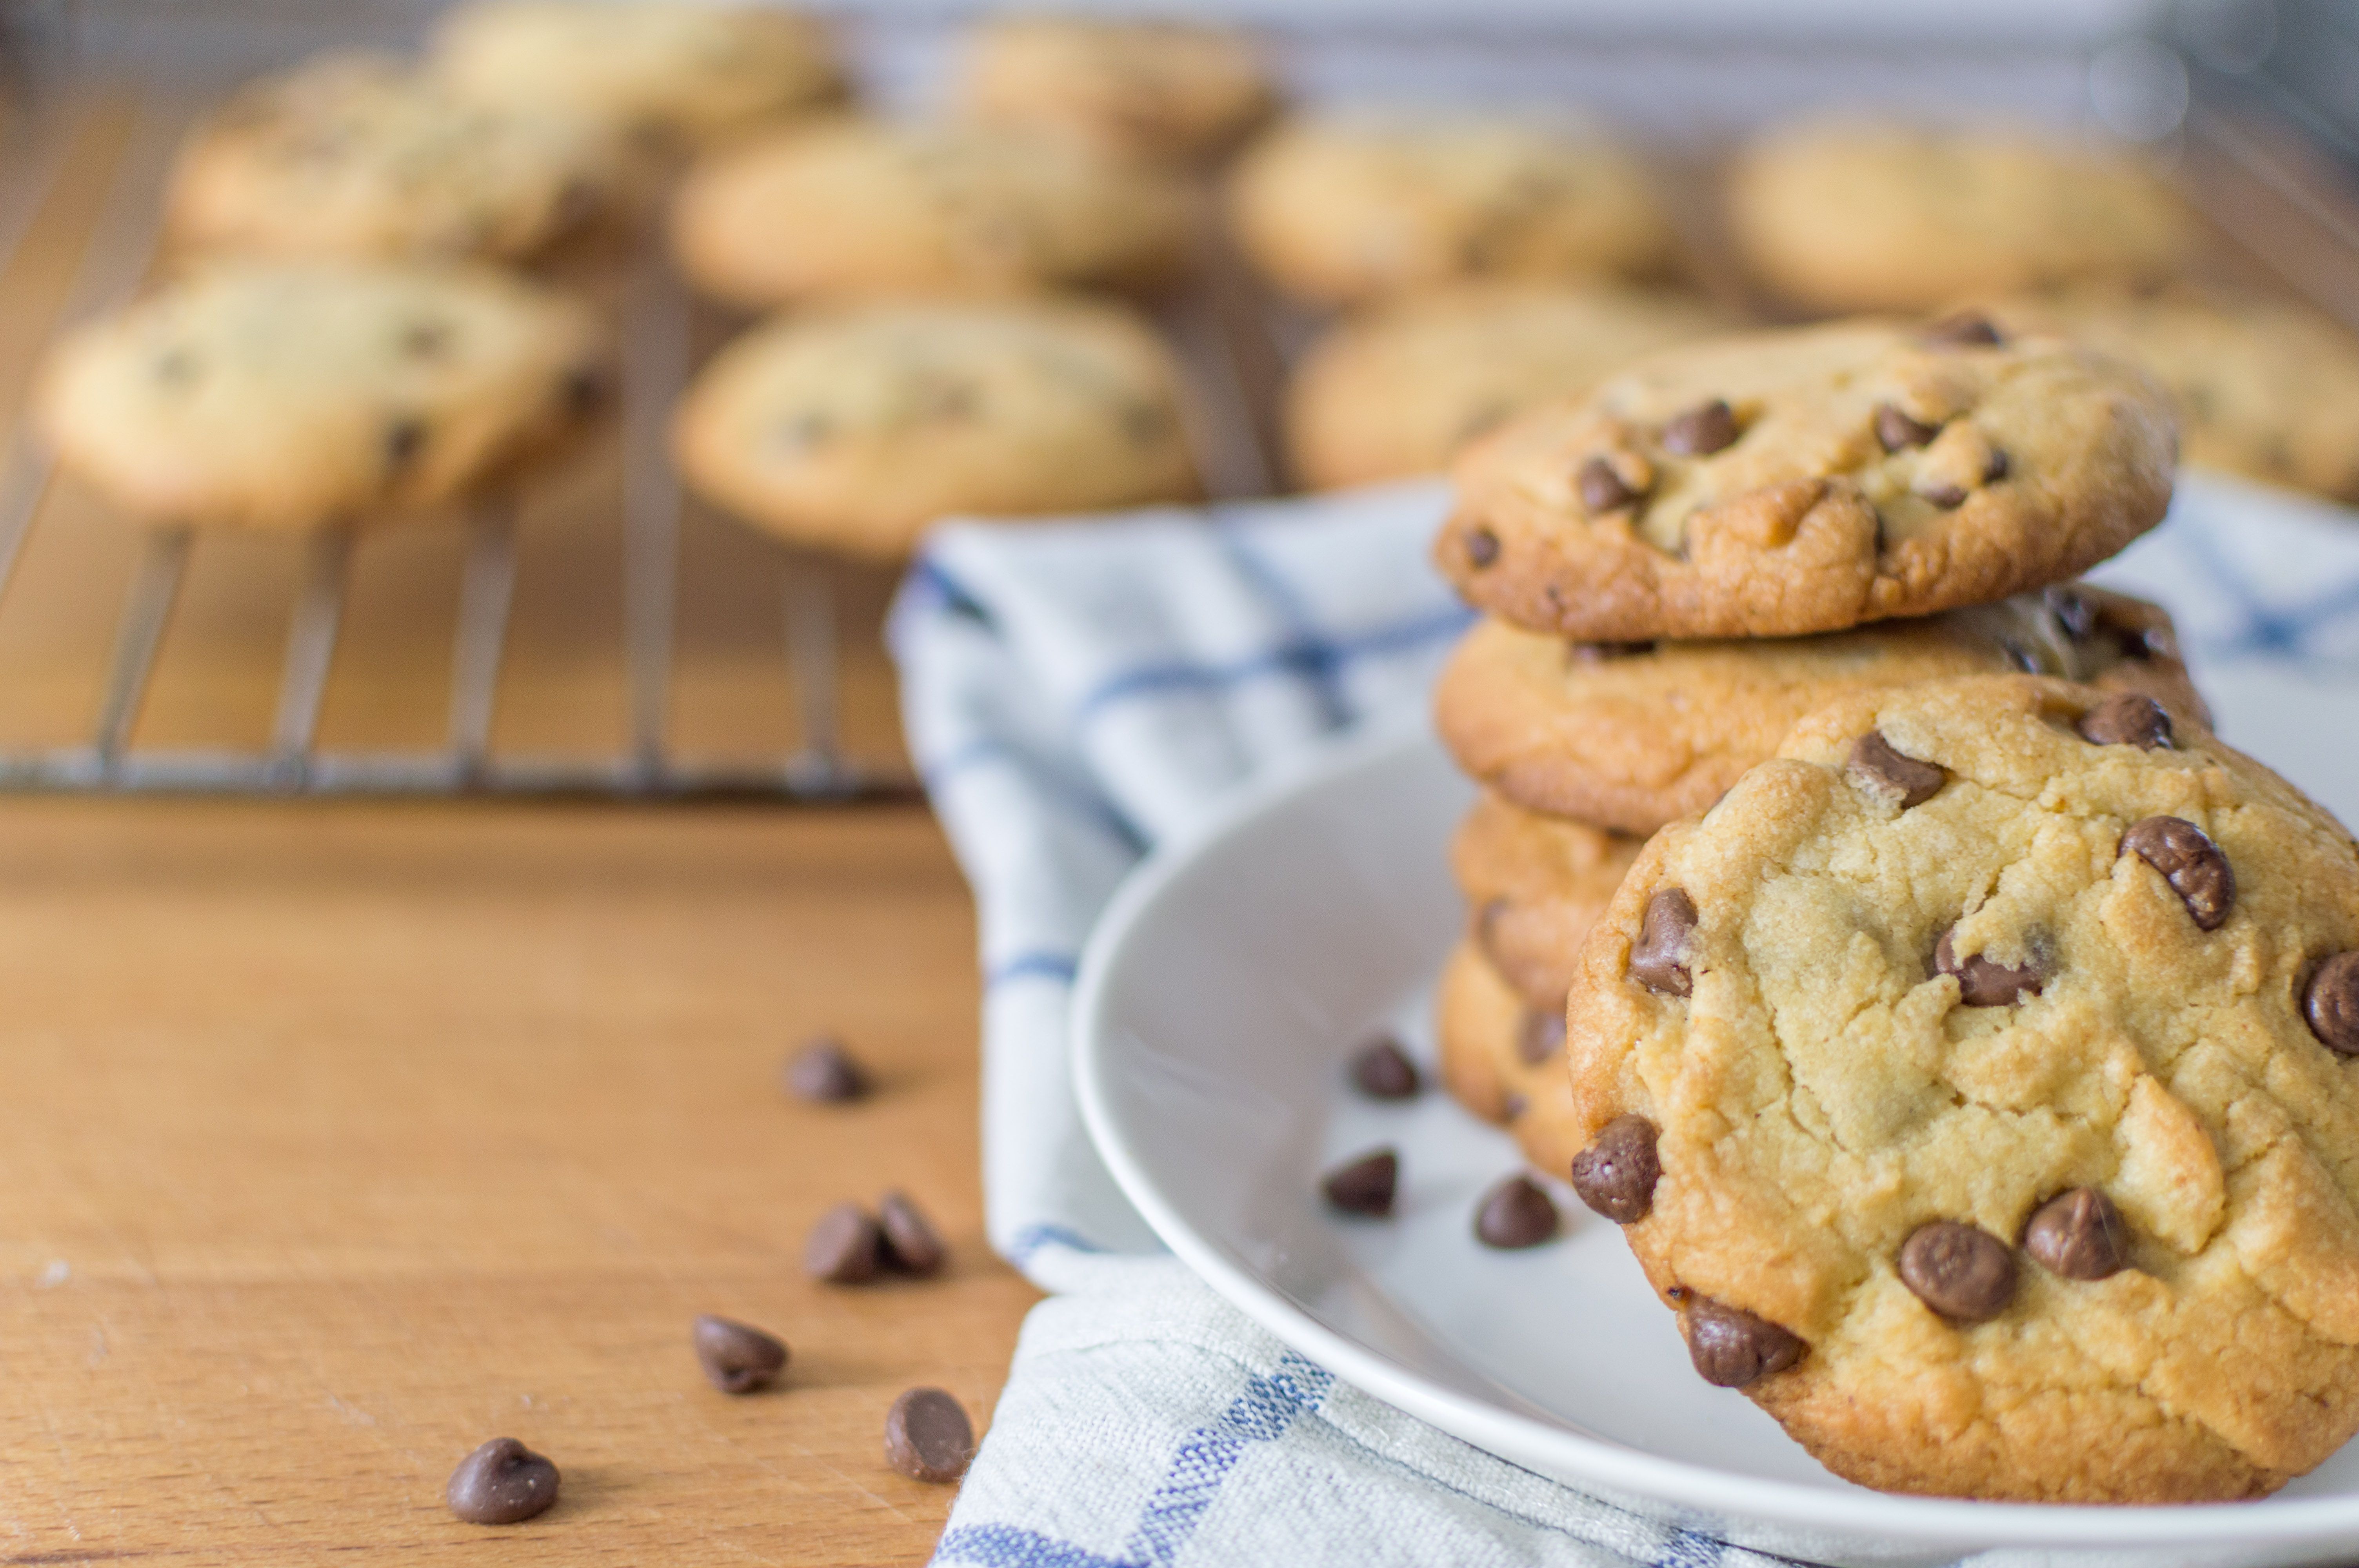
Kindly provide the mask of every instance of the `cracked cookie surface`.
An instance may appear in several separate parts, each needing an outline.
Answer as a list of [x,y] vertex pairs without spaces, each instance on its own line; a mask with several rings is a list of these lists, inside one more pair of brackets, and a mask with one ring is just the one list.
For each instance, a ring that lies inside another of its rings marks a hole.
[[1845,699],[1808,719],[1713,809],[1652,839],[1584,947],[1568,1006],[1569,1072],[1582,1138],[1647,1142],[1658,1171],[1624,1233],[1656,1288],[1678,1310],[1700,1373],[1745,1390],[1834,1471],[1879,1488],[1997,1498],[2126,1502],[2257,1497],[2315,1466],[2359,1428],[2359,853],[2340,824],[2275,776],[2188,722],[2124,724],[2126,700],[2042,676],[1953,679]]
[[1434,547],[1438,565],[1477,608],[1529,628],[1590,641],[1799,635],[1987,601],[2065,579],[2114,553],[2162,518],[2175,467],[2175,430],[2167,395],[2139,372],[2053,337],[2003,341],[1979,318],[1919,324],[1856,322],[1735,336],[1665,351],[1608,381],[1584,400],[1532,413],[1467,450],[1455,464],[1458,501]]

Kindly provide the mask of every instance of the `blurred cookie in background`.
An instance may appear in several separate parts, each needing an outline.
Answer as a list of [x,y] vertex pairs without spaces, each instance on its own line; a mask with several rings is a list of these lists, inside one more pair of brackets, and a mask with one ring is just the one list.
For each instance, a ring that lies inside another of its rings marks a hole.
[[1199,488],[1181,416],[1178,374],[1162,341],[1131,311],[1093,301],[1045,300],[1000,304],[886,304],[777,319],[724,347],[690,389],[675,419],[674,449],[685,480],[701,497],[765,530],[803,544],[886,560],[907,555],[925,525],[948,514],[1016,515],[1087,510],[1192,497]]
[[1118,157],[1186,162],[1217,157],[1267,117],[1278,101],[1277,86],[1256,44],[1241,31],[1195,24],[1046,15],[1016,15],[984,22],[971,37],[957,94],[965,115],[979,123],[1072,136]]
[[200,250],[310,256],[527,258],[615,211],[626,185],[624,151],[612,131],[595,120],[562,110],[514,109],[462,97],[439,79],[386,56],[340,53],[245,85],[192,131],[179,151],[166,196],[168,234],[175,245]]
[[436,68],[462,93],[511,108],[560,109],[594,116],[650,147],[672,151],[709,144],[767,123],[840,103],[846,90],[836,46],[821,22],[783,6],[717,4],[708,0],[472,0],[447,15],[433,37]]
[[37,420],[65,467],[145,522],[262,529],[305,529],[386,510],[430,506],[457,498],[582,422],[596,406],[607,373],[605,335],[590,311],[569,296],[492,269],[307,261],[221,261],[67,336],[44,365],[36,390]]
[[1726,317],[1694,296],[1609,286],[1469,285],[1418,296],[1334,326],[1302,358],[1287,390],[1286,429],[1290,467],[1297,481],[1316,490],[1440,471],[1461,445],[1551,397],[1579,395],[1648,351],[1728,328]]
[[1530,1165],[1562,1180],[1584,1143],[1577,1120],[1563,1045],[1566,1032],[1563,1004],[1538,1005],[1514,989],[1471,938],[1461,940],[1448,955],[1436,988],[1435,1025],[1440,1078],[1451,1098],[1476,1117],[1506,1127]]
[[1228,208],[1237,241],[1249,258],[1282,292],[1312,305],[1347,306],[1474,279],[1552,280],[1643,277],[1663,273],[1673,256],[1673,233],[1636,157],[1600,132],[1547,123],[1504,119],[1369,116],[1304,119],[1278,125],[1247,150],[1231,179]]
[[698,287],[719,299],[755,308],[806,298],[1008,296],[1063,287],[1150,288],[1184,272],[1190,238],[1188,198],[1178,182],[1058,137],[977,126],[908,125],[844,118],[777,134],[711,155],[691,170],[673,207],[672,241],[679,264]]
[[2176,193],[2129,157],[2015,129],[1925,129],[1877,122],[1817,121],[1770,130],[1739,154],[1726,190],[1731,234],[1758,282],[1787,303],[1821,312],[1932,309],[1967,293],[2044,287],[2082,281],[2150,282],[2170,278],[2184,265],[2194,242],[2190,222]]

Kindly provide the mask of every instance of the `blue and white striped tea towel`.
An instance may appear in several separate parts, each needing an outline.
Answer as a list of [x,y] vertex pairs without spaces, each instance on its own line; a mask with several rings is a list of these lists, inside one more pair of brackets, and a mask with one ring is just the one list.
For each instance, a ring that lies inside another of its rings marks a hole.
[[[1482,1453],[1345,1386],[1253,1325],[1163,1253],[1092,1150],[1067,1076],[1067,1011],[1077,957],[1100,909],[1147,849],[1256,772],[1344,726],[1422,705],[1432,674],[1468,616],[1425,563],[1447,492],[1425,482],[1344,495],[1047,524],[949,524],[935,532],[897,600],[891,627],[911,748],[978,900],[984,970],[984,1177],[993,1243],[1053,1296],[1032,1312],[984,1447],[956,1504],[935,1562],[1014,1568],[1260,1564],[1762,1565],[1777,1561],[1633,1515]],[[2169,604],[2230,739],[2259,753],[2350,820],[2359,820],[2359,773],[2346,764],[2359,725],[2359,519],[2333,508],[2200,475],[2184,481],[2171,519],[2096,577]]]

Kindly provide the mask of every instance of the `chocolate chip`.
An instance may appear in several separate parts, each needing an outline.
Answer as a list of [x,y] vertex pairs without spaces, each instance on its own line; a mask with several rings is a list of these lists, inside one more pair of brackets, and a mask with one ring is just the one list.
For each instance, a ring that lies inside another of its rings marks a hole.
[[2026,1227],[2024,1248],[2036,1261],[2053,1273],[2074,1280],[2093,1281],[2107,1278],[2127,1265],[2129,1234],[2117,1206],[2100,1191],[2085,1186],[2069,1190],[2038,1207]]
[[2005,341],[1987,317],[1978,312],[1968,311],[1948,317],[1926,328],[1921,337],[1928,344],[1955,346],[1998,346]]
[[1682,996],[1691,994],[1691,977],[1685,961],[1688,940],[1698,922],[1697,909],[1683,890],[1675,887],[1658,890],[1647,902],[1637,942],[1632,947],[1627,971],[1630,977],[1658,993]]
[[2214,930],[2229,917],[2235,895],[2234,875],[2226,857],[2201,828],[2182,819],[2166,815],[2143,819],[2127,829],[2120,842],[2120,853],[2134,853],[2162,874],[2180,898],[2199,929]]
[[2089,595],[2071,586],[2049,587],[2043,594],[2043,601],[2047,609],[2058,618],[2069,636],[2076,641],[2088,641],[2102,624],[2102,609]]
[[1682,1314],[1681,1326],[1696,1370],[1707,1382],[1722,1388],[1744,1388],[1762,1378],[1786,1369],[1799,1362],[1807,1347],[1802,1340],[1782,1327],[1751,1313],[1698,1294]]
[[1496,1249],[1512,1249],[1534,1247],[1555,1238],[1559,1223],[1558,1210],[1545,1191],[1520,1173],[1502,1181],[1486,1194],[1477,1208],[1473,1233],[1483,1244]]
[[1568,662],[1600,663],[1646,655],[1653,653],[1658,645],[1654,641],[1622,641],[1616,642],[1575,643],[1567,644]]
[[844,1202],[827,1211],[812,1228],[807,1240],[804,1257],[805,1271],[814,1278],[834,1283],[863,1283],[875,1277],[882,1259],[882,1236],[876,1222],[853,1204]]
[[1973,1226],[1942,1219],[1919,1227],[1905,1242],[1899,1254],[1898,1273],[1909,1289],[1936,1312],[1956,1322],[1983,1322],[1997,1316],[2012,1300],[2017,1280],[2017,1266],[2012,1250],[1995,1238]]
[[840,1039],[832,1035],[818,1035],[809,1040],[788,1059],[780,1076],[786,1088],[796,1098],[810,1103],[843,1103],[864,1098],[872,1088],[868,1075],[848,1053]]
[[1566,1018],[1562,1011],[1547,1009],[1526,1009],[1519,1019],[1516,1037],[1518,1058],[1527,1065],[1539,1065],[1562,1049],[1566,1034]]
[[1958,485],[1943,483],[1918,490],[1916,493],[1930,503],[1943,510],[1951,510],[1962,504],[1967,498],[1968,492]]
[[503,1437],[485,1443],[464,1459],[451,1474],[446,1487],[446,1502],[451,1513],[464,1522],[484,1525],[512,1524],[532,1518],[550,1508],[559,1494],[560,1476],[555,1465],[515,1439]]
[[1982,476],[1984,483],[1993,483],[2004,479],[2010,472],[2011,463],[2008,455],[2005,450],[1994,448],[1986,458]]
[[1946,768],[1909,757],[1897,751],[1878,730],[1871,730],[1854,743],[1845,765],[1863,788],[1905,810],[1929,800],[1942,788],[1949,775]]
[[386,427],[384,437],[384,450],[386,466],[391,472],[398,473],[410,466],[423,448],[428,435],[428,427],[423,420],[412,417],[397,419]]
[[2127,692],[2114,695],[2086,712],[2076,726],[2077,732],[2089,742],[2099,745],[2130,745],[2147,750],[2170,747],[2174,737],[2169,715],[2151,697]]
[[2342,952],[2324,960],[2311,975],[2304,998],[2304,1013],[2314,1034],[2330,1048],[2343,1055],[2359,1055],[2359,952]]
[[2006,965],[1979,953],[1960,962],[1952,947],[1953,930],[1941,934],[1933,955],[1936,974],[1954,976],[1959,980],[1961,1003],[1973,1007],[2011,1006],[2026,995],[2038,995],[2049,974],[2035,956],[2034,961],[2020,967]]
[[1332,1170],[1322,1181],[1322,1190],[1329,1204],[1348,1213],[1381,1217],[1389,1216],[1397,1191],[1398,1162],[1397,1152],[1386,1147],[1352,1160]]
[[1528,1108],[1528,1100],[1520,1093],[1511,1091],[1505,1096],[1500,1108],[1503,1119],[1511,1122],[1524,1115]]
[[1612,465],[1603,457],[1592,457],[1581,465],[1577,478],[1579,493],[1586,509],[1593,514],[1609,513],[1628,505],[1636,499],[1636,492],[1625,484]]
[[1374,1098],[1394,1100],[1414,1098],[1422,1087],[1419,1070],[1395,1040],[1387,1035],[1373,1040],[1353,1055],[1349,1069],[1351,1080],[1361,1092]]
[[1927,446],[1939,432],[1939,426],[1919,422],[1892,403],[1878,405],[1874,416],[1874,428],[1880,445],[1887,452]]
[[577,416],[591,414],[605,404],[611,393],[610,380],[605,372],[597,366],[575,367],[566,373],[561,384],[561,399],[566,408]]
[[1708,455],[1725,449],[1736,441],[1740,434],[1733,409],[1724,400],[1715,399],[1675,416],[1665,425],[1661,439],[1665,449],[1677,455],[1694,456]]
[[728,1394],[744,1394],[768,1386],[786,1364],[789,1355],[786,1344],[766,1332],[735,1321],[707,1314],[695,1319],[691,1338],[700,1364],[712,1385]]
[[1466,531],[1463,535],[1463,546],[1469,564],[1477,568],[1487,568],[1496,560],[1500,548],[1497,536],[1487,528],[1477,526]]
[[908,1196],[897,1190],[888,1192],[880,1199],[877,1217],[884,1262],[904,1272],[921,1277],[937,1274],[946,1262],[947,1249],[924,1215]]
[[1607,1123],[1594,1141],[1572,1159],[1570,1171],[1571,1183],[1586,1206],[1619,1225],[1631,1225],[1647,1217],[1660,1173],[1658,1151],[1658,1130],[1649,1119],[1635,1113],[1625,1113]]
[[896,1471],[914,1480],[934,1484],[951,1484],[962,1479],[972,1461],[976,1445],[970,1420],[955,1398],[940,1388],[919,1387],[904,1391],[893,1403],[886,1417],[885,1444],[886,1461]]

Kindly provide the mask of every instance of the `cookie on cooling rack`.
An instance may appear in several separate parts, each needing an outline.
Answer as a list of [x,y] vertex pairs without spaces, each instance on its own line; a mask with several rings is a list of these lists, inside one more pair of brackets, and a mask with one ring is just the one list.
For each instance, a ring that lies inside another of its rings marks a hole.
[[1672,257],[1672,232],[1636,159],[1601,133],[1513,119],[1341,118],[1282,124],[1246,151],[1229,184],[1229,211],[1236,238],[1250,259],[1285,293],[1314,305],[1349,305],[1466,280],[1555,280],[1649,276],[1664,271]]
[[1614,1217],[1686,1336],[1700,1376],[1745,1391],[1837,1474],[1885,1489],[1993,1498],[2120,1504],[2263,1496],[2317,1465],[2359,1430],[2359,847],[2323,809],[2190,722],[2119,724],[2125,699],[2049,677],[1997,676],[1859,694],[1809,718],[1714,808],[1653,838],[1584,947],[1568,1006],[1570,1076],[1585,1150],[1572,1175],[1586,1202]]
[[1458,944],[1447,958],[1437,988],[1435,1018],[1441,1081],[1454,1100],[1475,1116],[1506,1128],[1533,1168],[1562,1180],[1587,1141],[1574,1112],[1563,1051],[1564,1020],[1561,1009],[1537,1006],[1510,985],[1471,939]]
[[1534,813],[1486,791],[1459,826],[1450,848],[1452,874],[1470,908],[1469,935],[1494,969],[1535,1007],[1552,1013],[1560,1011],[1581,944],[1609,903],[1639,850],[1641,839],[1567,817]]
[[1190,212],[1183,189],[1168,176],[1130,167],[1068,140],[978,126],[908,125],[841,119],[776,135],[711,155],[694,168],[678,196],[672,221],[673,247],[684,271],[704,293],[751,308],[815,297],[1004,296],[1069,287],[1147,288],[1173,278],[1185,267]]
[[530,256],[615,210],[625,184],[623,150],[610,131],[593,120],[560,111],[517,110],[460,97],[436,78],[386,57],[338,54],[246,85],[193,131],[179,152],[166,197],[168,233],[179,247],[246,254],[376,258],[463,257],[511,260]]
[[1987,605],[1806,638],[1618,644],[1576,643],[1491,619],[1478,623],[1455,649],[1435,688],[1436,728],[1462,767],[1505,797],[1527,808],[1645,834],[1709,806],[1747,770],[1773,754],[1785,734],[1801,717],[1850,692],[1948,676],[2023,671],[2060,676],[2157,699],[2167,710],[2204,723],[2209,716],[2180,660],[2168,612],[2145,601],[2073,582]]
[[922,527],[943,514],[1033,514],[1112,507],[1193,496],[1197,481],[1181,417],[1177,372],[1159,338],[1132,313],[1112,305],[1064,300],[1012,303],[879,305],[778,319],[724,348],[688,392],[676,420],[673,444],[685,478],[705,499],[770,532],[810,545],[887,559],[907,554]]
[[2138,371],[2056,338],[2003,338],[1981,317],[1925,323],[1853,322],[1746,334],[1667,350],[1604,383],[1586,400],[1538,411],[1469,449],[1456,464],[1457,504],[1435,547],[1441,568],[1478,608],[1519,624],[1587,641],[1796,635],[1987,601],[2065,579],[2108,557],[2160,520],[2170,496],[2177,438],[2167,395]]
[[562,110],[590,115],[659,148],[706,145],[764,124],[832,106],[843,98],[844,81],[835,48],[821,23],[784,6],[699,0],[471,0],[445,16],[434,37],[433,65],[458,91],[495,104]]
[[606,377],[604,334],[590,312],[569,297],[489,268],[260,259],[213,263],[61,341],[41,369],[35,394],[36,416],[65,468],[146,522],[265,529],[302,528],[449,501],[584,421]]
[[1892,123],[1805,122],[1766,133],[1736,158],[1727,187],[1732,235],[1750,269],[1775,295],[1826,312],[1933,310],[1971,291],[2041,287],[2079,281],[2152,282],[2175,276],[2193,248],[2193,228],[2177,195],[2125,155],[2111,157],[2054,138],[2001,130],[1912,128]]
[[969,39],[958,92],[966,116],[981,123],[1072,136],[1113,154],[1134,158],[1191,161],[1222,153],[1269,115],[1277,102],[1277,85],[1252,38],[1232,29],[1201,25],[1069,16],[1016,15],[985,21]]

